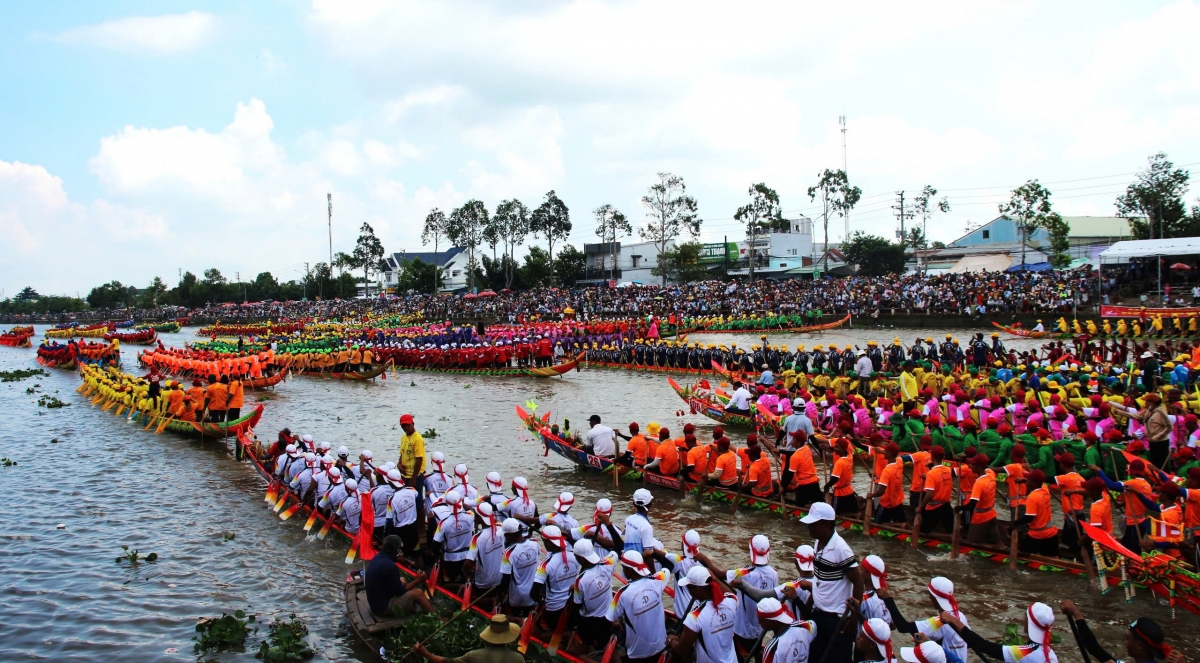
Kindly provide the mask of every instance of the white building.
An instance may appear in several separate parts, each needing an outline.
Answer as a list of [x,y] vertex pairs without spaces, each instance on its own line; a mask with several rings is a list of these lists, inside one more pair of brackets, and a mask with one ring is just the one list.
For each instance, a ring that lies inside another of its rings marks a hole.
[[[653,275],[651,270],[658,265],[659,247],[655,242],[617,243],[584,244],[585,262],[585,278],[583,283],[595,284],[613,281],[617,284],[628,282],[637,282],[647,285],[653,285],[662,283],[661,277]],[[672,239],[666,243],[666,250],[671,251],[675,249],[675,244]]]
[[796,219],[786,219],[767,230],[760,230],[755,233],[752,241],[748,232],[745,241],[738,242],[738,259],[737,268],[728,270],[730,275],[748,275],[751,255],[755,258],[755,277],[769,278],[781,276],[784,272],[812,264],[813,247],[812,220],[806,217],[801,217]]
[[428,264],[436,263],[441,270],[442,285],[439,292],[454,292],[465,290],[467,286],[467,253],[462,247],[451,247],[434,255],[433,251],[413,252],[404,251],[392,254],[385,259],[388,268],[382,274],[383,288],[390,294],[404,294],[395,292],[399,275],[404,263],[410,260],[419,259]]

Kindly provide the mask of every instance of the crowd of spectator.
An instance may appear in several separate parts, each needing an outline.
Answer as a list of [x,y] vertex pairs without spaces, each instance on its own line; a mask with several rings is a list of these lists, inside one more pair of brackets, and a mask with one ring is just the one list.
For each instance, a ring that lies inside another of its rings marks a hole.
[[1096,303],[1099,287],[1095,272],[1086,268],[1045,272],[979,272],[931,275],[915,273],[877,277],[852,277],[833,279],[740,282],[708,281],[666,286],[592,287],[579,289],[551,288],[473,296],[460,294],[392,296],[368,299],[220,304],[187,310],[179,308],[92,311],[66,315],[66,319],[166,319],[187,316],[195,323],[291,318],[347,318],[368,314],[378,315],[422,313],[428,321],[455,318],[495,318],[514,322],[534,316],[552,320],[572,312],[580,318],[626,317],[648,315],[693,317],[792,314],[820,311],[827,315],[931,314],[1064,313]]

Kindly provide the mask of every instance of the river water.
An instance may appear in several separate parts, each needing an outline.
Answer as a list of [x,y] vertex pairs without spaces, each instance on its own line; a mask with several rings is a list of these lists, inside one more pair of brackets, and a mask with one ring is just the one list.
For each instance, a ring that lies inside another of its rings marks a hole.
[[[54,370],[50,376],[0,384],[0,454],[19,464],[0,468],[0,490],[8,496],[0,543],[0,661],[42,659],[191,660],[195,620],[241,609],[258,614],[261,623],[295,614],[307,623],[317,660],[374,660],[350,631],[342,603],[345,543],[333,538],[307,540],[299,518],[283,522],[263,502],[265,484],[249,464],[235,462],[228,444],[146,431],[93,406],[77,394],[78,374]],[[675,429],[690,421],[707,434],[715,423],[701,416],[675,416],[683,406],[661,375],[587,369],[560,379],[489,378],[402,372],[368,385],[301,377],[274,389],[257,432],[266,439],[283,427],[354,449],[371,448],[379,460],[396,458],[399,414],[414,413],[419,430],[437,429],[428,449],[444,451],[450,463],[467,462],[477,487],[489,470],[530,479],[532,496],[545,509],[562,489],[576,493],[575,517],[587,519],[597,498],[612,497],[623,520],[635,486],[579,471],[559,456],[546,456],[514,417],[514,405],[533,400],[556,421],[567,416],[578,429],[592,413],[614,426],[655,421]],[[1104,596],[1079,577],[1028,571],[1011,572],[1002,565],[965,557],[958,559],[852,533],[846,539],[859,556],[876,553],[886,560],[894,593],[908,620],[932,616],[924,586],[932,575],[946,575],[956,583],[959,603],[977,631],[998,638],[1007,623],[1023,623],[1023,609],[1032,601],[1076,600],[1105,644],[1120,657],[1123,627],[1141,615],[1163,622],[1171,642],[1192,657],[1200,648],[1200,619],[1181,609],[1177,624],[1170,624],[1170,609],[1144,591],[1129,605],[1117,589]],[[657,491],[652,515],[659,539],[671,546],[691,527],[702,533],[704,550],[724,567],[746,565],[748,538],[760,532],[771,537],[774,563],[783,578],[795,577],[790,551],[809,540],[805,526],[761,513],[705,504]],[[838,330],[818,336],[774,335],[771,342],[863,344],[871,338],[890,344],[893,331]],[[36,368],[34,350],[0,348],[0,369]],[[122,545],[159,556],[154,563],[115,563]],[[1062,616],[1060,659],[1080,660]],[[705,335],[706,341],[751,345],[756,335]],[[71,406],[52,410],[36,405],[40,394],[56,395]],[[196,338],[189,329],[162,337],[171,346]],[[250,649],[220,654],[216,660],[254,660]],[[125,369],[133,371],[135,347],[124,349]],[[920,330],[919,335],[940,338],[946,330]],[[1037,343],[1005,339],[1021,348]],[[900,337],[909,342],[916,332],[905,330]],[[265,627],[247,643],[256,646]],[[965,343],[968,331],[954,330]],[[910,641],[897,632],[896,644]]]

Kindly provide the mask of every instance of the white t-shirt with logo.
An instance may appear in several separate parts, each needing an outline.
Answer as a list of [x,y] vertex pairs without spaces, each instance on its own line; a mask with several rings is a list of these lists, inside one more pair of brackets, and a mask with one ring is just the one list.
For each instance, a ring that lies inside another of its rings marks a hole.
[[572,586],[578,575],[580,566],[574,555],[568,551],[564,561],[562,552],[548,553],[547,558],[539,565],[535,574],[534,584],[544,584],[546,589],[545,600],[545,610],[550,611],[557,611],[564,608],[571,594]]
[[666,646],[665,614],[661,596],[667,585],[668,574],[665,569],[650,576],[639,579],[620,589],[610,605],[605,617],[611,622],[624,624],[626,633],[626,654],[628,658],[644,658],[660,654]]
[[[757,602],[744,592],[738,591],[736,595],[738,603],[735,626],[735,634],[740,637],[751,639],[762,637],[762,629],[758,621],[757,612]],[[765,591],[774,588],[778,582],[778,573],[770,565],[759,565],[744,569],[732,569],[727,572],[726,582],[732,582],[734,578],[740,577],[743,584]]]
[[615,565],[618,559],[616,553],[609,553],[598,564],[580,574],[572,588],[574,603],[580,606],[579,615],[586,617],[605,617],[612,601],[612,579],[615,569]]
[[503,532],[498,528],[486,527],[473,537],[470,546],[470,558],[476,562],[473,584],[478,589],[489,589],[498,586],[501,580],[501,563],[505,547],[505,540]]
[[804,663],[809,660],[810,647],[815,635],[816,627],[815,623],[810,621],[799,621],[791,625],[785,632],[774,639],[767,645],[764,651],[763,660],[770,660],[774,663]]
[[533,605],[531,592],[538,566],[541,560],[541,547],[534,541],[528,540],[508,547],[504,552],[501,561],[501,573],[511,576],[509,588],[509,604],[516,607],[524,607]]
[[698,634],[695,647],[696,663],[738,663],[733,639],[738,606],[736,597],[731,594],[723,594],[719,603],[707,602],[701,607],[690,611],[684,621],[684,627]]

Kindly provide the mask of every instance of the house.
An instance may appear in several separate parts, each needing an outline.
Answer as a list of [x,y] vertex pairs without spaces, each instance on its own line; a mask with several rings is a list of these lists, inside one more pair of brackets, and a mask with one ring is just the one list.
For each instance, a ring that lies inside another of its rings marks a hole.
[[404,264],[410,260],[419,259],[427,264],[436,264],[441,270],[443,284],[439,290],[441,292],[455,292],[463,290],[467,287],[467,253],[462,247],[451,247],[443,251],[435,252],[429,251],[415,252],[403,251],[389,255],[384,261],[387,267],[382,273],[382,283],[386,292],[394,295],[400,273]]
[[[584,244],[585,264],[585,279],[578,284],[601,284],[611,281],[615,284],[633,282],[649,285],[662,283],[661,277],[652,274],[652,269],[658,265],[658,244],[651,242],[625,243],[619,242],[606,242],[593,244]],[[666,242],[666,250],[671,251],[675,249],[674,239]]]
[[[1013,266],[1022,264],[1022,250],[1020,242],[989,242],[976,245],[956,246],[951,245],[943,249],[929,249],[912,252],[906,266],[908,270],[937,274],[948,272],[1003,271]],[[1031,265],[1048,262],[1049,258],[1048,254],[1030,242],[1024,246],[1024,264]]]
[[[1069,226],[1070,257],[1090,259],[1114,243],[1132,238],[1128,222],[1124,217],[1074,216],[1064,216],[1063,220]],[[1020,247],[1020,231],[1015,221],[1001,215],[984,225],[969,232],[947,246],[958,248],[1006,245]],[[1027,244],[1043,251],[1049,251],[1049,236],[1045,229],[1037,228],[1026,239]],[[1033,262],[1027,256],[1026,263]]]
[[813,264],[812,253],[813,249],[812,220],[806,217],[794,219],[783,219],[773,224],[767,229],[756,231],[752,237],[747,232],[747,240],[738,242],[738,259],[727,273],[732,276],[747,276],[749,272],[749,262],[752,255],[755,261],[755,278],[792,278],[787,272]]

